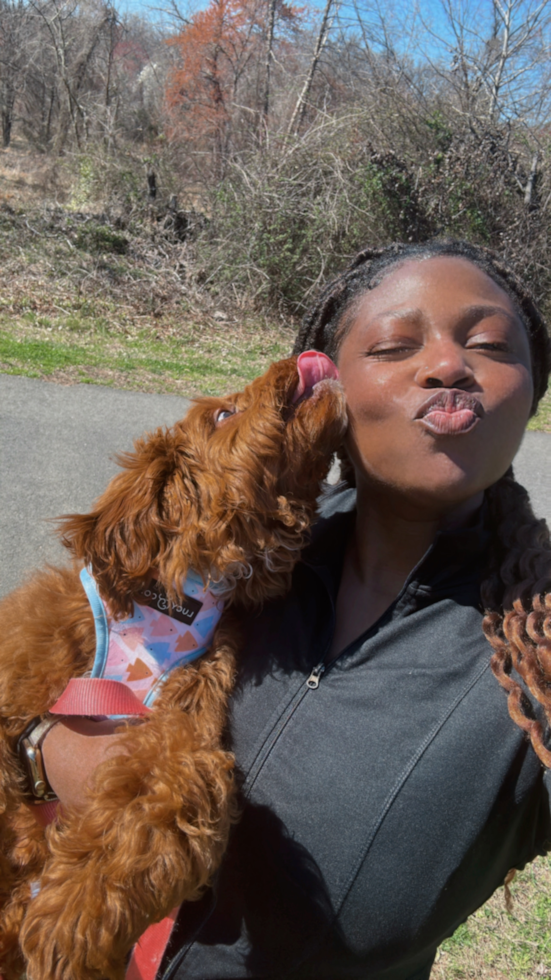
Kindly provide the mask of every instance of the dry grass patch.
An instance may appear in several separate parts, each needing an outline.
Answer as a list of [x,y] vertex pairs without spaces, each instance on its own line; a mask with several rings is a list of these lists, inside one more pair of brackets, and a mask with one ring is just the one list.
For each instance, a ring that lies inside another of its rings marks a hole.
[[506,912],[503,889],[499,889],[489,901],[469,918],[441,947],[431,974],[431,980],[540,980],[551,977],[551,856],[538,859],[517,876],[511,887],[513,898],[513,913]]
[[14,136],[8,149],[0,147],[0,200],[14,207],[36,206],[46,199],[62,203],[69,196],[71,176],[68,168],[62,160],[56,160],[35,149],[23,138]]

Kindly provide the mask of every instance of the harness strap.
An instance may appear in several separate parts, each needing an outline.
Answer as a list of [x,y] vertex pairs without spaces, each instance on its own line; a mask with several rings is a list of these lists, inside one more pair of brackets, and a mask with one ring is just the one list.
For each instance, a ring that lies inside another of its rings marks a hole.
[[[52,800],[52,801],[31,806],[29,806],[29,810],[37,820],[40,825],[44,828],[57,819],[59,802],[58,800]],[[2,980],[1,975],[0,980]]]
[[85,567],[80,571],[80,579],[90,605],[94,620],[94,624],[96,639],[96,656],[93,671],[93,676],[101,676],[104,665],[107,657],[109,642],[109,626],[103,603],[96,589],[94,580]]
[[101,716],[146,715],[150,713],[150,709],[141,703],[132,691],[122,682],[104,678],[72,678],[53,707],[49,709],[51,714],[86,716]]

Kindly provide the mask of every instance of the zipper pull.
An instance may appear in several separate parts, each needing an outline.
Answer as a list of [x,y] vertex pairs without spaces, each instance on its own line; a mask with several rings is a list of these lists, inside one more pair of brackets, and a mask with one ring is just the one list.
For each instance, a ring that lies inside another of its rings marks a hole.
[[321,677],[325,671],[326,667],[324,663],[322,662],[313,668],[305,684],[311,689],[318,689]]

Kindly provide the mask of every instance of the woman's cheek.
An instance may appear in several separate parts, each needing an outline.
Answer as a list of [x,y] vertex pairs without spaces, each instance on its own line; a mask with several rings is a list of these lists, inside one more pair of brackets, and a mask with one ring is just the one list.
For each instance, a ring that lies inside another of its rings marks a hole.
[[494,387],[495,398],[486,400],[485,407],[489,416],[494,416],[496,420],[501,419],[503,424],[511,424],[517,429],[523,430],[528,422],[533,399],[533,384],[531,372],[522,365],[518,365],[514,370],[502,374],[499,386]]
[[383,478],[398,465],[399,469],[408,466],[411,452],[411,433],[407,432],[397,419],[373,406],[362,406],[356,410],[349,411],[349,425],[345,441],[345,446],[355,466]]

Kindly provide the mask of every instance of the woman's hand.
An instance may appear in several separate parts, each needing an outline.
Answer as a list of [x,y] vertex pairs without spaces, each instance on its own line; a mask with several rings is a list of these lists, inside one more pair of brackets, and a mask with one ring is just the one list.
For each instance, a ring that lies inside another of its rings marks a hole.
[[109,720],[96,722],[89,719],[77,717],[73,718],[65,717],[60,723],[52,728],[42,743],[42,753],[44,765],[50,785],[62,803],[68,806],[84,806],[87,801],[87,794],[90,778],[99,764],[117,749],[118,739],[114,732],[118,724]]

